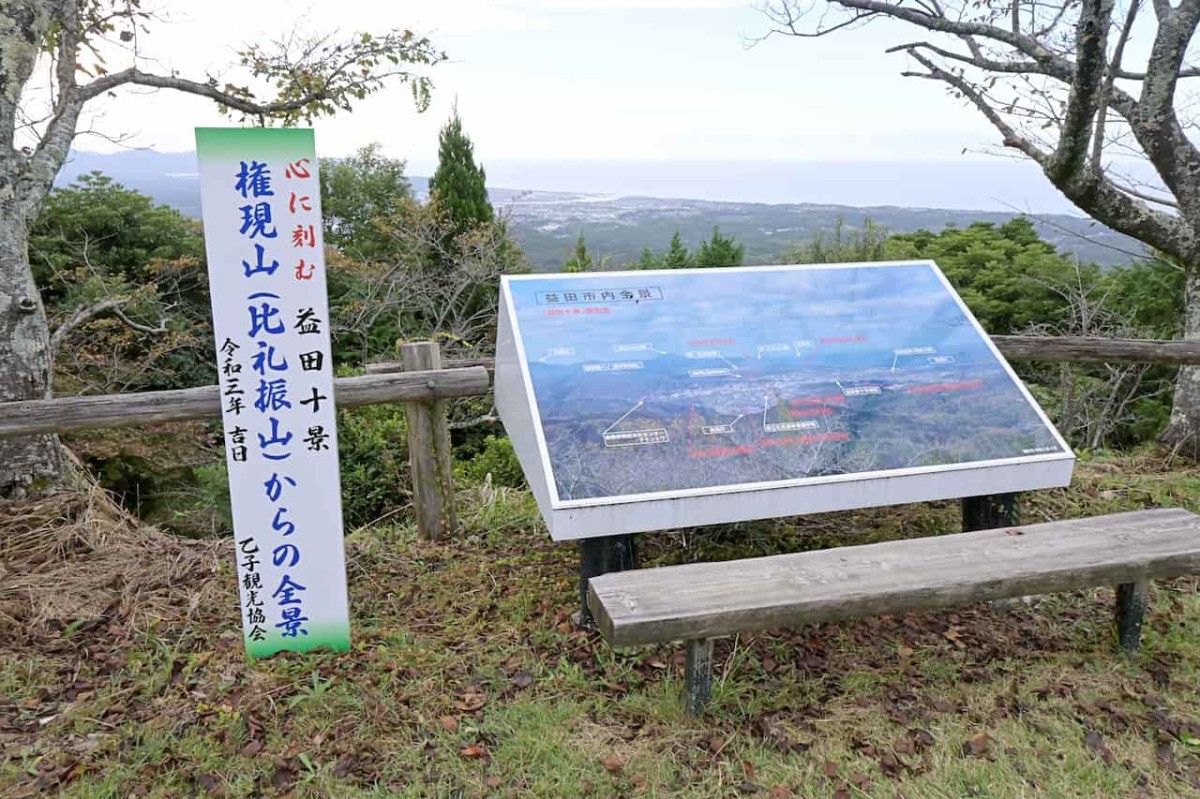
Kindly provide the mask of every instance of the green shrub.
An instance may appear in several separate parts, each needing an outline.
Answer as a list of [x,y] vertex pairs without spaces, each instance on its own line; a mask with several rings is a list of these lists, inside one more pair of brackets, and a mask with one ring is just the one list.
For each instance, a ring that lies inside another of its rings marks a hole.
[[[377,519],[407,504],[411,494],[404,413],[400,404],[383,404],[338,411],[339,454],[344,525],[348,531]],[[217,521],[228,529],[232,526],[226,461],[222,460],[196,469],[196,474],[201,496],[200,505],[213,512]]]
[[200,466],[194,470],[199,496],[198,507],[210,511],[216,527],[225,531],[232,530],[232,515],[227,467],[226,460],[222,460]]
[[485,439],[482,451],[463,464],[460,471],[466,478],[479,482],[485,480],[487,475],[491,474],[493,484],[518,488],[526,487],[526,479],[509,438],[490,435]]
[[404,411],[400,404],[380,404],[338,411],[338,431],[344,519],[348,530],[378,519],[409,502],[411,492]]

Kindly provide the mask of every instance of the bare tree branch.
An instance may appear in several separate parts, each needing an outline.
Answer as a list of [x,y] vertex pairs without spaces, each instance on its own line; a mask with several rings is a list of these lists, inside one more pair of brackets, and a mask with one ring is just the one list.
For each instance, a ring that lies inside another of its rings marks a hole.
[[1196,0],[1184,0],[1173,11],[1166,2],[1154,2],[1158,22],[1158,30],[1148,58],[1147,76],[1143,82],[1135,123],[1131,127],[1138,142],[1170,191],[1188,211],[1200,214],[1200,183],[1195,179],[1200,173],[1200,153],[1183,131],[1174,108],[1176,83],[1186,51],[1200,21],[1200,3]]
[[[1191,232],[1180,218],[1152,209],[1143,202],[1123,192],[1106,179],[1090,170],[1083,170],[1056,185],[1074,203],[1108,226],[1142,241],[1157,249],[1175,255],[1182,242],[1191,240]],[[907,72],[901,74],[941,81],[951,86],[976,107],[1002,135],[1004,146],[1019,150],[1046,170],[1052,163],[1052,155],[1038,148],[1029,138],[1022,135],[1000,115],[980,90],[958,75],[948,72],[920,54],[909,53],[927,69],[927,73]]]
[[1105,143],[1105,131],[1108,114],[1109,100],[1113,93],[1116,76],[1120,72],[1124,50],[1143,0],[1133,0],[1130,5],[1115,46],[1097,105],[1098,110],[1095,126],[1093,150],[1091,160],[1092,168],[1096,170],[1102,169],[1103,150]]
[[133,320],[122,310],[122,306],[130,301],[128,297],[116,297],[103,300],[78,308],[66,319],[57,326],[51,335],[50,341],[52,351],[58,351],[69,334],[96,318],[109,314],[116,318],[128,327],[136,331],[150,335],[158,335],[168,332],[167,319],[161,319],[158,325],[154,326],[142,324]]
[[1110,174],[1108,178],[1117,189],[1135,198],[1166,207],[1178,210],[1180,205],[1175,201],[1171,199],[1157,196],[1141,191],[1120,183],[1113,179]]
[[167,321],[165,318],[160,319],[159,323],[154,326],[141,324],[134,321],[127,316],[119,306],[113,309],[113,315],[130,328],[136,331],[152,335],[162,334],[168,332]]
[[79,307],[73,312],[71,316],[61,322],[51,334],[50,341],[52,351],[59,350],[68,334],[95,318],[113,311],[128,300],[124,298],[109,298],[93,304]]
[[1041,150],[1030,140],[1021,134],[1003,118],[985,98],[982,92],[959,75],[948,72],[924,56],[914,51],[909,51],[910,56],[927,69],[929,73],[905,72],[901,75],[940,81],[949,84],[977,108],[1002,135],[1004,146],[1019,150],[1031,159],[1045,167],[1051,158],[1050,154]]
[[1103,97],[1101,90],[1107,70],[1107,37],[1114,0],[1082,0],[1079,20],[1076,25],[1076,61],[1063,122],[1059,130],[1059,141],[1051,163],[1045,173],[1057,185],[1084,169],[1092,137],[1093,125]]
[[301,109],[313,103],[330,99],[330,94],[323,90],[315,90],[291,100],[263,103],[219,89],[214,82],[201,82],[174,76],[167,76],[145,73],[135,67],[98,78],[79,88],[79,97],[85,101],[127,84],[174,90],[207,98],[232,109],[252,116],[267,117],[286,112]]

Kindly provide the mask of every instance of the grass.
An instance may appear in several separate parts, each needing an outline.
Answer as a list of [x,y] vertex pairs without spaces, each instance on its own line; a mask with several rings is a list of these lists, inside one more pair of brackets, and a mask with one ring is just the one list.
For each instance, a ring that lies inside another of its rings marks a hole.
[[[1109,588],[1048,597],[1004,611],[985,606],[776,631],[717,642],[714,702],[704,718],[687,718],[680,707],[682,652],[675,645],[618,652],[569,623],[576,599],[574,548],[550,542],[527,494],[470,488],[463,491],[460,536],[445,543],[419,542],[408,524],[360,530],[348,542],[355,644],[350,654],[283,655],[254,664],[244,659],[234,606],[232,557],[225,557],[215,579],[225,584],[199,613],[137,626],[118,616],[105,625],[65,625],[57,639],[6,641],[0,661],[0,795],[10,798],[57,792],[66,797],[285,796],[302,797],[615,796],[911,797],[1200,797],[1200,582],[1191,577],[1156,586],[1141,655],[1129,659],[1114,654]],[[950,532],[959,525],[956,503],[930,504],[644,537],[644,561],[654,564],[735,557]],[[1022,508],[1029,522],[1159,506],[1200,507],[1200,472],[1140,456],[1097,456],[1080,463],[1072,490],[1031,494]]]

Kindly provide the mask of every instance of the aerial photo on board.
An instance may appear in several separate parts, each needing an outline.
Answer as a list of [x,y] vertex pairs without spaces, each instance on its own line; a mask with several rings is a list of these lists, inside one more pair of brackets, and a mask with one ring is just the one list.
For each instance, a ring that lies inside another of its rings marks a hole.
[[567,501],[1018,458],[1062,452],[1061,444],[986,342],[932,264],[905,263],[846,267],[789,267],[518,278],[507,281],[559,499]]

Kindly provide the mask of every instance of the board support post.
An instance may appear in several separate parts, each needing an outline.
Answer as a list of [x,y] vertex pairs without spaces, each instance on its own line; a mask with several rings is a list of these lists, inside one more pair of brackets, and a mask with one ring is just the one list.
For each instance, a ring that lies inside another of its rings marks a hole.
[[688,715],[695,716],[701,715],[711,696],[712,672],[712,639],[693,639],[686,642],[684,699],[685,709]]
[[637,569],[636,540],[633,534],[618,535],[586,538],[580,540],[580,567],[579,590],[580,612],[579,622],[581,627],[594,628],[595,621],[587,605],[588,579],[607,573]]
[[1149,603],[1149,581],[1145,579],[1116,585],[1116,624],[1120,649],[1126,654],[1136,654],[1139,648],[1145,613]]
[[1019,493],[1004,493],[1002,494],[966,497],[961,500],[962,514],[962,530],[966,532],[1016,526],[1020,524]]

